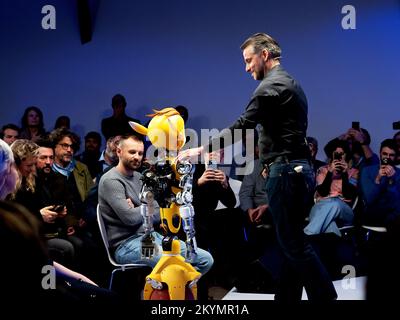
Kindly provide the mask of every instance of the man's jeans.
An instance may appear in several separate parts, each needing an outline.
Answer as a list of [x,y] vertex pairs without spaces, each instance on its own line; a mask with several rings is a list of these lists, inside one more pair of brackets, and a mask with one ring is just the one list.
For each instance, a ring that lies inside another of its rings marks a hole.
[[[141,236],[136,235],[129,238],[119,245],[115,253],[115,258],[118,263],[141,263],[146,264],[153,268],[157,263],[161,257],[162,251],[161,245],[163,237],[162,235],[158,233],[153,231],[152,234],[154,238],[155,242],[159,247],[159,253],[151,259],[141,259]],[[210,253],[202,249],[198,248],[197,251],[197,255],[195,259],[191,265],[203,275],[210,270],[213,264],[213,259]],[[184,258],[186,255],[186,244],[182,241],[180,241],[181,253]]]
[[[269,206],[275,225],[277,239],[285,257],[285,261],[280,278],[280,282],[275,299],[284,302],[293,302],[301,300],[303,286],[305,287],[309,300],[320,301],[334,300],[337,296],[329,275],[319,258],[307,240],[303,231],[304,225],[304,219],[307,213],[313,192],[314,186],[314,173],[307,160],[296,160],[288,162],[275,162],[269,166],[269,174],[266,184]],[[293,169],[301,165],[301,172],[297,172]]]

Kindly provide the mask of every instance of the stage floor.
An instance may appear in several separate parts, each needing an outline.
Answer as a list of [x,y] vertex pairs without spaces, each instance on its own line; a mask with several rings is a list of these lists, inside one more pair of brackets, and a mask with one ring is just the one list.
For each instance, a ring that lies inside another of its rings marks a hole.
[[[365,300],[366,295],[365,293],[366,281],[366,277],[357,277],[355,278],[338,280],[333,282],[338,295],[338,300]],[[274,300],[274,294],[265,294],[243,293],[238,292],[234,286],[221,300]],[[302,300],[307,300],[307,295],[303,287]]]

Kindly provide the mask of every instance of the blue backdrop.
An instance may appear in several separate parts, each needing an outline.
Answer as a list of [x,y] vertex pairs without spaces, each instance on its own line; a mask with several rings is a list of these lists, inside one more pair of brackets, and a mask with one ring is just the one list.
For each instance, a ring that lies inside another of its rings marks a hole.
[[[239,46],[246,37],[256,32],[267,32],[279,41],[283,50],[282,64],[302,85],[309,100],[309,134],[319,138],[321,148],[331,138],[347,130],[353,121],[360,121],[362,126],[369,130],[373,139],[373,147],[376,152],[380,141],[393,135],[392,122],[399,119],[400,84],[400,3],[396,0],[313,1],[223,0],[158,0],[148,1],[98,0],[89,1],[92,10],[93,30],[92,42],[82,45],[80,41],[76,0],[2,0],[0,6],[0,41],[2,45],[0,64],[0,125],[10,122],[18,123],[25,108],[31,105],[39,106],[44,111],[46,128],[51,130],[58,115],[65,114],[71,117],[73,129],[82,135],[89,130],[100,130],[101,118],[111,115],[111,97],[118,92],[125,95],[128,103],[127,114],[145,121],[144,115],[154,107],[182,104],[190,109],[189,128],[222,128],[232,123],[242,111],[257,84],[245,71]],[[56,8],[56,30],[45,30],[41,28],[42,8],[47,3]],[[352,4],[356,10],[356,30],[342,29],[342,6]],[[319,158],[325,157],[320,151]]]

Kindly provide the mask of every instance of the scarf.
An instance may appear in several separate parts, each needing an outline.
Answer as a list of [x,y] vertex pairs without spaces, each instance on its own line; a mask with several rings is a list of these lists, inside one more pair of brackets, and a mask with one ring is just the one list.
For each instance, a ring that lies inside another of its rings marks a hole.
[[68,178],[73,171],[75,167],[76,163],[74,159],[72,159],[72,160],[68,165],[66,168],[62,167],[56,164],[56,162],[54,162],[52,167],[53,171],[57,172]]

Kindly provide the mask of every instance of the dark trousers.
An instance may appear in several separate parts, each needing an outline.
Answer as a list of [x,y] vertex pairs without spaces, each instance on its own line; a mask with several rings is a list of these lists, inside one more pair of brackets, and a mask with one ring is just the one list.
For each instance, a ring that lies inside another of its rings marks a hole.
[[[316,301],[326,301],[335,299],[337,295],[329,275],[319,258],[307,240],[303,231],[304,221],[314,184],[314,173],[307,160],[275,162],[269,166],[269,174],[266,184],[266,189],[269,201],[269,206],[274,222],[277,240],[282,250],[285,260],[282,269],[275,299],[284,302],[293,302],[301,300],[302,286],[305,287],[309,300]],[[293,169],[297,166],[302,166],[302,172],[298,173]]]

